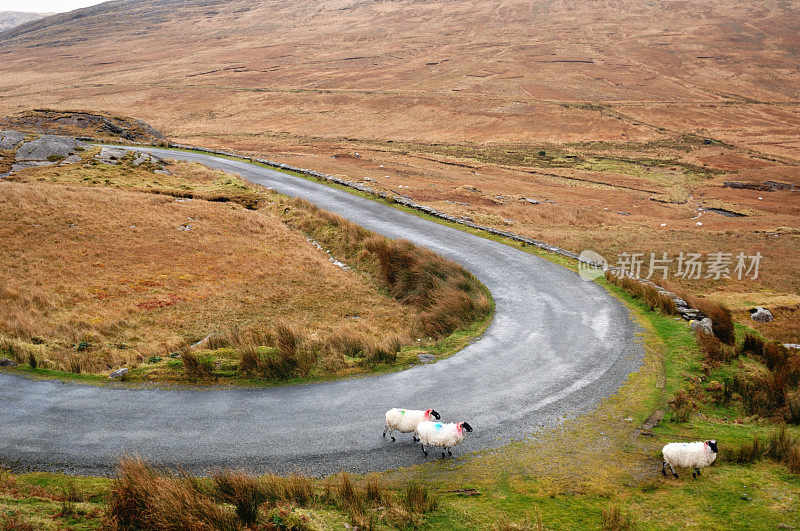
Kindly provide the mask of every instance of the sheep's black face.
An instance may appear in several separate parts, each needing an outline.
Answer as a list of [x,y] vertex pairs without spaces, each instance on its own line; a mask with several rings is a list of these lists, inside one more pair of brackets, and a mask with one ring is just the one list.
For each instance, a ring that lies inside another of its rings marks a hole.
[[462,424],[462,428],[468,432],[472,432],[473,430],[471,426],[466,422],[463,422]]
[[718,448],[716,440],[711,440],[709,441],[705,441],[714,453],[718,453]]
[[440,414],[434,410],[431,410],[430,415],[436,419],[436,420],[440,420]]

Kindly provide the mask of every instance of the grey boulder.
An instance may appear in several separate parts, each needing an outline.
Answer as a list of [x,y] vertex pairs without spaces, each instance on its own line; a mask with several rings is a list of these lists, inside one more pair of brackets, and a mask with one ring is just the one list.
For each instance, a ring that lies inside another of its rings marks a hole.
[[111,379],[115,380],[123,378],[123,377],[131,371],[127,368],[123,367],[114,371],[109,374],[109,379]]
[[750,316],[752,320],[759,322],[771,322],[774,318],[772,314],[769,310],[759,306],[759,307],[750,310]]
[[690,321],[690,328],[694,331],[701,331],[706,334],[713,335],[713,328],[711,318],[706,317],[701,320],[694,320]]
[[63,159],[75,154],[77,148],[81,148],[85,149],[88,145],[73,138],[53,135],[42,135],[39,138],[22,143],[17,150],[16,157],[16,161],[46,161],[50,159]]

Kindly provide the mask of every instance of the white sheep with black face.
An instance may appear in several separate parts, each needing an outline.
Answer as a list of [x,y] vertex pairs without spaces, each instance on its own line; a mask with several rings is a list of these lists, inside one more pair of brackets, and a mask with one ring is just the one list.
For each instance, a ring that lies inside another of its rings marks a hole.
[[395,431],[402,433],[414,432],[413,440],[418,441],[416,433],[417,427],[420,422],[440,419],[440,415],[434,409],[417,410],[394,408],[387,411],[385,415],[386,426],[383,434],[384,438],[388,432],[393,442],[396,440],[392,433]]
[[442,447],[442,459],[447,451],[447,455],[452,456],[450,449],[458,444],[463,440],[465,432],[473,432],[472,428],[467,422],[447,423],[427,421],[419,423],[417,431],[423,452],[427,455],[426,446]]
[[702,442],[682,443],[670,443],[664,446],[662,450],[663,459],[662,470],[663,475],[667,475],[666,468],[668,465],[674,477],[678,477],[675,468],[689,468],[693,469],[692,476],[695,478],[700,475],[700,469],[704,468],[712,464],[717,457],[718,449],[716,440],[713,439]]

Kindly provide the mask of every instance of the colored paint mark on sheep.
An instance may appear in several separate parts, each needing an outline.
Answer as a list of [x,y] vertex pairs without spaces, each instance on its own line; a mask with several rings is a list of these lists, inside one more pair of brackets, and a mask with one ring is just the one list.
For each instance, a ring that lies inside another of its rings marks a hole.
[[404,415],[406,411],[404,410],[400,410],[400,413]]
[[436,430],[440,430],[442,427],[443,426],[442,423],[436,423],[435,426]]

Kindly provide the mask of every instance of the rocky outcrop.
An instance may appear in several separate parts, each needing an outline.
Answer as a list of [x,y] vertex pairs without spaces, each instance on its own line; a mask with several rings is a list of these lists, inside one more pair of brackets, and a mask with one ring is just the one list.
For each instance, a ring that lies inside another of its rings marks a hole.
[[97,113],[37,109],[5,117],[0,119],[0,128],[39,134],[59,135],[59,136],[96,138],[106,141],[113,141],[121,139],[130,142],[145,144],[166,143],[165,137],[158,131],[148,124],[139,120],[127,117],[106,115]]
[[22,142],[17,149],[15,159],[18,161],[48,161],[61,160],[65,159],[69,156],[76,154],[76,148],[83,150],[90,145],[73,138],[53,135],[43,135],[38,138]]
[[4,131],[0,130],[0,149],[6,150],[10,150],[14,149],[24,140],[28,133],[10,130]]
[[10,171],[19,171],[27,168],[60,164],[70,164],[80,162],[81,158],[77,153],[86,149],[90,145],[70,137],[54,135],[34,135],[23,132],[11,130],[2,130],[0,134],[0,149],[11,152],[13,160]]

